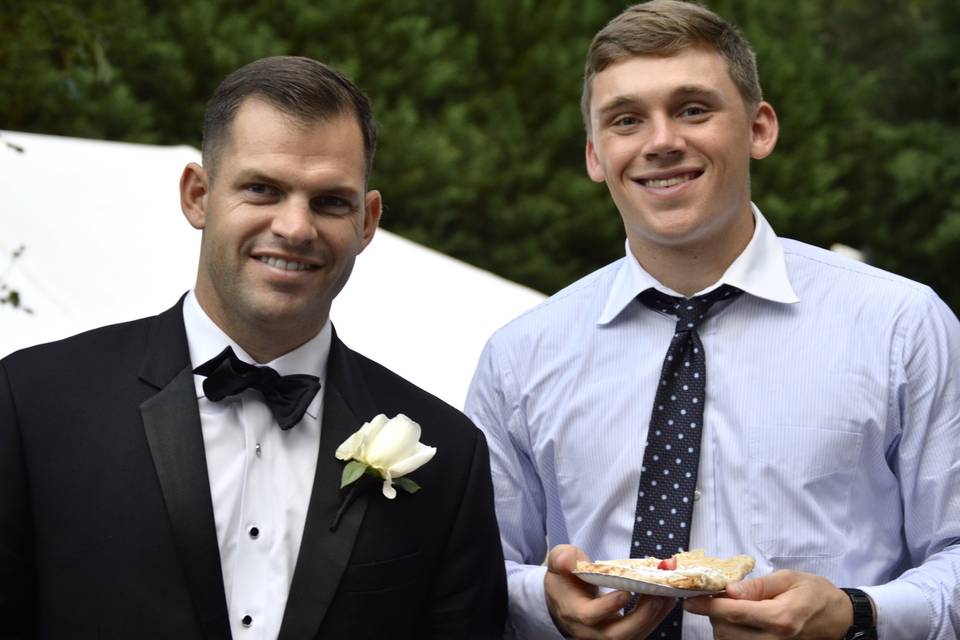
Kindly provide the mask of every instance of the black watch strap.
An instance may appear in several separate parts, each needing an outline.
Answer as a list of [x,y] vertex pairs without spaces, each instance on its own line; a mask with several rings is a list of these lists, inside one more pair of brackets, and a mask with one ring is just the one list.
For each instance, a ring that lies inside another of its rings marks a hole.
[[877,640],[877,634],[874,619],[874,612],[872,602],[868,595],[863,590],[852,588],[841,588],[850,598],[853,608],[853,623],[842,640]]

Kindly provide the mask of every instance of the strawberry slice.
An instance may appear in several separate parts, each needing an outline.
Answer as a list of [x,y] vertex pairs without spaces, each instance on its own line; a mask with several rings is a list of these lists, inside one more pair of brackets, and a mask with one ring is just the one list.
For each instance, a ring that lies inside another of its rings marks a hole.
[[657,569],[664,570],[675,570],[677,567],[677,561],[675,557],[671,557],[660,561],[657,566]]

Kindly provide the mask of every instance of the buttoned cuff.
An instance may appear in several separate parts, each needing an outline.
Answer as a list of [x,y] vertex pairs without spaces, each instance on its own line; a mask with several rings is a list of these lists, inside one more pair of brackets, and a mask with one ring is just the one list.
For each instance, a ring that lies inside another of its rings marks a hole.
[[927,602],[920,588],[908,582],[894,581],[883,585],[858,587],[869,595],[873,601],[877,616],[877,636],[883,640],[919,640],[928,637],[931,613]]
[[553,622],[546,604],[544,584],[544,578],[547,570],[546,566],[514,565],[510,570],[508,579],[510,623],[515,633],[515,637],[520,640],[563,639]]

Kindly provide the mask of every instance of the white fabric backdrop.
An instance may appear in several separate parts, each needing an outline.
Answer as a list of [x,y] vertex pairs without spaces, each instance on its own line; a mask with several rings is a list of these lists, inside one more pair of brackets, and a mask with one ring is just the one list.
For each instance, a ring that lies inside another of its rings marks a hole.
[[[33,310],[33,315],[0,304],[0,356],[29,345],[61,338],[91,328],[157,313],[168,307],[194,283],[200,236],[181,216],[177,184],[184,164],[199,160],[199,151],[190,147],[160,147],[0,131],[0,174],[4,188],[0,203],[0,279],[21,293],[23,304]],[[481,348],[492,331],[542,300],[545,296],[380,229],[366,251],[358,257],[352,278],[335,303],[331,317],[344,342],[454,405],[461,408]],[[26,246],[21,258],[13,262],[12,254],[20,245]]]

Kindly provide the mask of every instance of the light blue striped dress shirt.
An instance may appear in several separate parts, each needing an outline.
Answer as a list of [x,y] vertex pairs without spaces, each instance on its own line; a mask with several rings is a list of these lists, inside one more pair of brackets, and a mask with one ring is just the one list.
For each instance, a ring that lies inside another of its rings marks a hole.
[[[879,637],[885,640],[955,639],[960,630],[960,323],[929,287],[805,244],[778,239],[757,209],[753,240],[719,281],[746,291],[724,308],[716,307],[699,331],[706,353],[707,383],[702,450],[690,545],[716,555],[751,554],[758,560],[753,577],[786,568],[823,575],[838,586],[864,587],[877,604]],[[558,638],[544,603],[542,562],[549,547],[571,542],[596,559],[628,558],[641,463],[656,385],[676,320],[637,303],[636,295],[650,286],[675,295],[644,271],[628,250],[626,257],[574,283],[495,333],[485,348],[468,395],[466,412],[488,437],[509,586],[511,622],[521,638]],[[708,619],[686,613],[684,639],[713,638]]]

